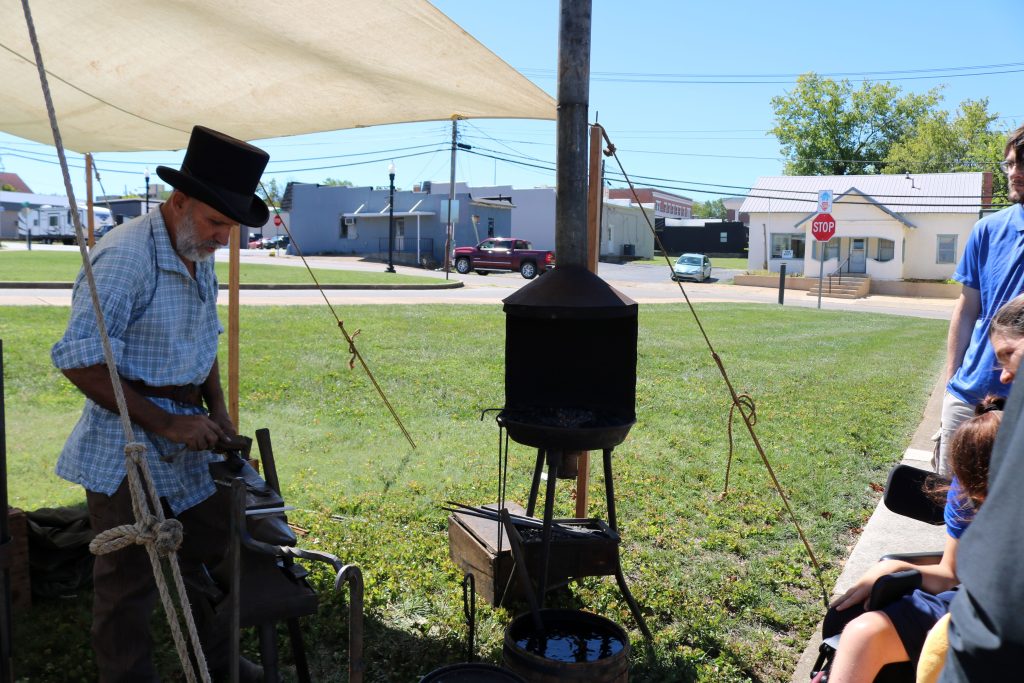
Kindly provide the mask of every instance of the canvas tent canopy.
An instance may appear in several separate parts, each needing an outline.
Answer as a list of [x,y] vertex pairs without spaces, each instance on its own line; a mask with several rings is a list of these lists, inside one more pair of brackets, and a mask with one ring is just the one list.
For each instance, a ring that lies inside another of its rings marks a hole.
[[[141,0],[127,4],[118,0],[30,1],[65,147],[82,153],[183,149],[196,122],[248,140],[393,123],[460,118],[555,118],[555,101],[424,0],[277,0]],[[46,144],[53,144],[20,0],[0,0],[0,131]]]

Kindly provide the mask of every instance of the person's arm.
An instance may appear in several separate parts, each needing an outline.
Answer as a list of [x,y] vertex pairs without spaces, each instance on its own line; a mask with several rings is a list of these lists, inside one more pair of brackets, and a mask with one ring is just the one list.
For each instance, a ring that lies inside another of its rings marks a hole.
[[235,427],[228,411],[220,381],[218,360],[215,358],[211,369],[206,379],[201,386],[202,395],[209,411],[210,418],[219,425],[226,435],[236,435]]
[[839,611],[861,603],[866,608],[874,583],[882,576],[906,569],[916,569],[922,573],[922,589],[928,593],[935,594],[950,590],[957,585],[956,566],[956,552],[959,540],[947,535],[942,557],[939,563],[931,565],[917,565],[901,560],[888,560],[878,563],[869,570],[843,595],[830,605]]
[[[173,442],[185,444],[190,450],[199,451],[209,449],[226,437],[225,430],[218,422],[205,415],[176,415],[167,412],[122,382],[121,385],[131,420],[147,431],[164,437]],[[61,371],[85,395],[99,405],[115,413],[118,409],[108,369],[105,363],[81,368],[70,368]],[[223,396],[220,402],[223,407]]]
[[946,383],[950,380],[961,365],[972,336],[974,326],[981,313],[981,304],[980,291],[964,285],[960,296],[955,306],[951,317],[947,340],[946,371]]

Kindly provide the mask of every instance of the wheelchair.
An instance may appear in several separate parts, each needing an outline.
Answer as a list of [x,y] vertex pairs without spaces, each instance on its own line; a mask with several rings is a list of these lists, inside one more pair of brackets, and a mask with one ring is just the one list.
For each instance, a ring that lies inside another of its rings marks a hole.
[[[894,513],[936,526],[944,524],[943,505],[926,492],[928,487],[948,485],[949,481],[930,471],[899,464],[890,471],[883,496],[884,505]],[[840,613],[830,607],[825,617],[822,629],[822,641],[817,659],[811,671],[811,683],[826,683],[836,654],[842,630],[847,623],[861,614],[860,610],[850,609]],[[867,612],[880,609],[921,586],[921,573],[915,569],[906,569],[879,578],[873,586],[868,602]],[[900,662],[883,666],[873,683],[914,683],[916,676],[914,663]],[[886,554],[879,561],[895,559],[918,565],[937,564],[943,555],[941,551]]]

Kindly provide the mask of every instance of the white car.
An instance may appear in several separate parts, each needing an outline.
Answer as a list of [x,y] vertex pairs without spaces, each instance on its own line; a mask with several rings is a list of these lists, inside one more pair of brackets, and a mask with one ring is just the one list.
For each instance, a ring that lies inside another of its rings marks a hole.
[[703,281],[709,278],[711,275],[712,268],[710,260],[707,256],[701,254],[683,253],[677,260],[673,266],[672,281],[685,280]]

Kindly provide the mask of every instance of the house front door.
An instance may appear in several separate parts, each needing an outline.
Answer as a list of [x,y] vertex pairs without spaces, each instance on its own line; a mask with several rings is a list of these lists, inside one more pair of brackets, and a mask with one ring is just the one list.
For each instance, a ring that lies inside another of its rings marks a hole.
[[866,240],[863,238],[852,238],[851,243],[849,262],[849,273],[866,273]]

